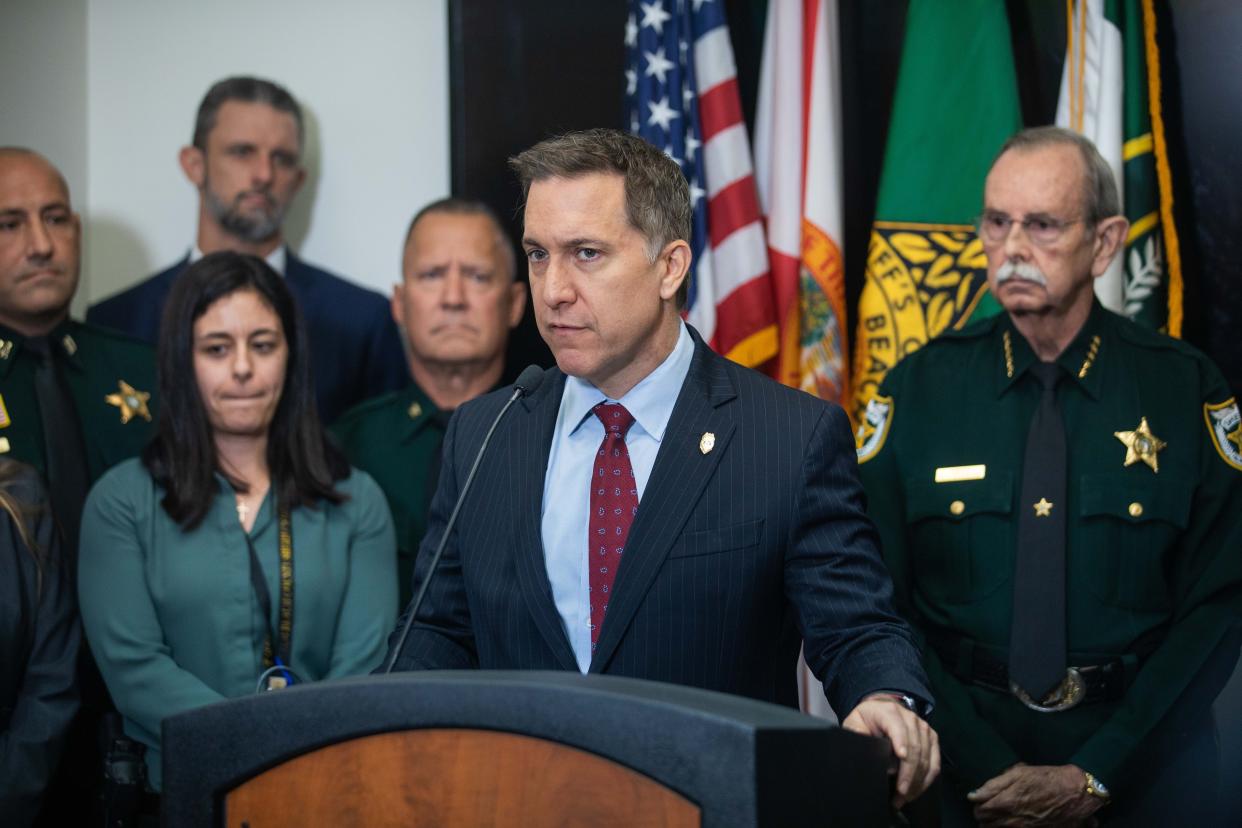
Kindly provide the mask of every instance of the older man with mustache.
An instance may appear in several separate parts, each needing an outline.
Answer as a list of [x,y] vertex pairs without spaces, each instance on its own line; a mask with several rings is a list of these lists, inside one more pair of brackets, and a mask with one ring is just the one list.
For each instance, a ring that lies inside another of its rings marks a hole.
[[313,369],[318,407],[324,423],[334,421],[344,410],[368,397],[403,386],[406,374],[401,345],[384,297],[301,260],[288,247],[282,231],[286,212],[307,177],[302,162],[305,135],[301,107],[287,90],[271,81],[250,77],[231,77],[218,82],[207,92],[198,109],[192,143],[179,152],[181,170],[199,193],[198,231],[191,253],[171,267],[88,309],[88,321],[114,328],[151,343],[156,342],[161,311],[173,281],[190,263],[213,251],[226,250],[259,256],[286,279],[306,319],[313,350]]
[[1197,350],[1104,310],[1092,286],[1124,244],[1128,228],[1109,167],[1089,141],[1070,131],[1038,127],[1008,140],[988,174],[978,231],[988,260],[990,289],[1006,312],[960,331],[947,332],[892,370],[869,406],[868,423],[859,434],[859,462],[902,610],[925,639],[924,660],[938,703],[931,722],[941,736],[945,760],[944,811],[946,824],[1053,825],[1093,823],[1216,824],[1217,757],[1211,706],[1237,658],[1236,630],[1242,597],[1242,428],[1236,402],[1215,366]]

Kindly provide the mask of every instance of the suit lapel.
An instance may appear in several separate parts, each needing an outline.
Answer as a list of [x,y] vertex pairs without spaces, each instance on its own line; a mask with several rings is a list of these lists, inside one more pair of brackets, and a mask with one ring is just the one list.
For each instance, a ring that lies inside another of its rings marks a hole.
[[[724,370],[723,360],[712,353],[695,333],[695,352],[687,378],[675,404],[635,519],[626,542],[624,557],[590,668],[591,673],[604,671],[693,509],[727,449],[735,427],[730,410],[723,404],[736,397],[732,384]],[[700,449],[705,433],[714,434],[714,445],[706,453]]]
[[555,605],[546,568],[541,526],[543,492],[550,448],[565,381],[564,374],[551,368],[540,388],[531,397],[521,400],[510,413],[513,418],[510,435],[514,474],[517,532],[515,553],[518,584],[535,623],[552,653],[566,670],[578,670],[577,662]]

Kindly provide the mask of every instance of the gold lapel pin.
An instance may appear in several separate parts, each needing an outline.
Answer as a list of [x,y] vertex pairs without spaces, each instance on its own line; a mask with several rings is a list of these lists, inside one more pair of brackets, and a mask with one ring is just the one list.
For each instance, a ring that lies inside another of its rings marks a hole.
[[711,432],[705,432],[700,439],[699,446],[700,452],[705,456],[713,450],[715,443],[715,435]]

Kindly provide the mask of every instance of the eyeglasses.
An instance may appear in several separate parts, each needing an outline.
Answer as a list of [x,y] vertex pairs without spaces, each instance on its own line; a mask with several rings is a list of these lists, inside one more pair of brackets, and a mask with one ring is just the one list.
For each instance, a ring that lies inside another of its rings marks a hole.
[[999,243],[1008,239],[1013,224],[1018,223],[1032,243],[1041,247],[1051,246],[1061,239],[1067,229],[1073,225],[1082,222],[1081,218],[1062,220],[1044,215],[1030,216],[1019,221],[1003,213],[987,211],[976,220],[976,226],[981,237],[989,243]]

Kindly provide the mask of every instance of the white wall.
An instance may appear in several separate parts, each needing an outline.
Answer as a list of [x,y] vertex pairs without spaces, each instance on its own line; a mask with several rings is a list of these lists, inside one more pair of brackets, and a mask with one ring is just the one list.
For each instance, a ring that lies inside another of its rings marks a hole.
[[447,3],[443,0],[266,0],[262,2],[239,0],[3,0],[0,36],[0,143],[21,143],[43,151],[63,168],[86,226],[82,287],[75,308],[113,293],[181,257],[193,241],[197,198],[177,165],[177,152],[190,140],[197,103],[212,82],[231,74],[254,74],[282,82],[303,105],[308,127],[308,179],[285,226],[293,247],[311,261],[387,293],[398,275],[401,239],[410,215],[424,202],[449,192]]
[[87,190],[86,109],[87,0],[0,0],[0,79],[0,145],[28,146],[46,155],[63,172],[77,206],[84,206]]

